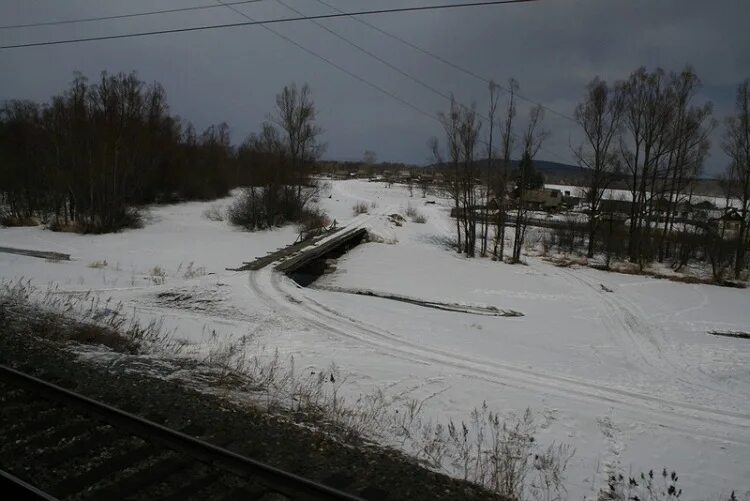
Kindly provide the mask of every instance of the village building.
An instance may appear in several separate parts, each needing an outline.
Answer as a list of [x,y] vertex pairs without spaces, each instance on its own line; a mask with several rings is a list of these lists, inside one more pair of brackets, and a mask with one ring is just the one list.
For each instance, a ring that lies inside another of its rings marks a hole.
[[558,189],[538,189],[534,190],[527,190],[524,194],[523,201],[524,205],[527,209],[536,210],[552,211],[557,210],[560,208],[563,202],[563,198],[562,191]]
[[733,208],[729,208],[722,216],[715,220],[718,225],[718,232],[725,240],[733,240],[739,236],[743,218],[737,209]]

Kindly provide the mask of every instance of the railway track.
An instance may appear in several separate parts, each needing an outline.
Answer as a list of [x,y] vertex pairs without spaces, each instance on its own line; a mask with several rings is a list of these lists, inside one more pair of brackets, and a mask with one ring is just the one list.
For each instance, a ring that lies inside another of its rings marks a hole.
[[43,500],[66,499],[87,500],[138,499],[211,499],[310,500],[314,499],[351,500],[359,498],[230,451],[231,438],[189,426],[181,430],[174,430],[0,364],[0,491],[10,499],[36,499]]

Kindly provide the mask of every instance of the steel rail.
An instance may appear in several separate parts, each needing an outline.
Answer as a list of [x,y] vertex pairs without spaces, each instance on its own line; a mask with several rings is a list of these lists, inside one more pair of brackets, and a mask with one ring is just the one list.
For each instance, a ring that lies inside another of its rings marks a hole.
[[[0,378],[18,385],[43,396],[77,408],[85,414],[92,415],[111,425],[172,450],[183,452],[200,461],[212,464],[243,477],[254,477],[281,493],[296,499],[313,500],[325,499],[346,500],[360,500],[360,498],[253,459],[249,458],[148,420],[141,417],[79,394],[7,366],[0,364]],[[53,497],[40,497],[36,499],[56,499]],[[37,490],[40,495],[50,496]]]

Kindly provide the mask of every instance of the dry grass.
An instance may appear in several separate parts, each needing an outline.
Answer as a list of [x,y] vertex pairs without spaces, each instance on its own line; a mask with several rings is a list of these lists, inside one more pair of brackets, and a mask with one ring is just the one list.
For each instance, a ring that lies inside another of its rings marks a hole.
[[167,277],[167,272],[160,267],[155,265],[148,273],[147,278],[155,285],[162,285],[166,283]]
[[39,221],[33,217],[20,217],[12,216],[8,214],[0,214],[0,226],[11,227],[22,227],[35,226],[39,225]]
[[75,342],[105,346],[114,351],[126,353],[143,353],[152,351],[156,348],[163,349],[177,350],[180,343],[172,343],[170,335],[164,333],[159,322],[153,322],[143,326],[127,318],[122,303],[113,303],[111,299],[104,300],[90,293],[68,294],[53,288],[42,291],[33,287],[28,281],[0,282],[0,330],[25,333],[59,342]]
[[416,400],[392,401],[380,390],[348,401],[343,395],[347,379],[335,364],[323,370],[300,373],[296,371],[294,356],[284,361],[277,351],[269,355],[250,348],[252,340],[244,337],[240,342],[233,344],[217,344],[204,359],[205,363],[220,368],[216,380],[237,394],[253,395],[253,402],[271,413],[288,416],[298,422],[302,421],[353,445],[367,443],[390,444],[410,454],[426,467],[473,482],[509,498],[522,500],[531,499],[560,500],[565,498],[564,473],[574,450],[566,444],[554,444],[544,448],[535,439],[536,427],[533,414],[529,409],[521,415],[510,413],[504,416],[490,411],[486,403],[473,411],[468,421],[459,423],[439,423],[425,416],[421,403]]
[[369,213],[369,207],[367,203],[363,202],[360,202],[356,204],[352,207],[353,215],[358,215],[365,214]]
[[[205,276],[207,272],[205,267],[196,267],[192,261],[183,269],[183,265],[181,262],[177,269],[177,273],[180,274],[181,273],[183,278],[187,280]],[[166,274],[164,274],[164,278],[166,279]],[[155,270],[159,267],[155,268]],[[152,277],[154,276],[152,273]]]
[[226,212],[222,205],[217,204],[213,204],[203,212],[203,217],[211,221],[220,222],[225,220],[225,214]]

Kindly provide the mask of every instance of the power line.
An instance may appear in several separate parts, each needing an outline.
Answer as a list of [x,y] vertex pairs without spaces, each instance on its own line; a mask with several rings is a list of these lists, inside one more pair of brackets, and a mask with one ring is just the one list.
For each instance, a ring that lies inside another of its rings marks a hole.
[[[368,50],[353,41],[321,23],[312,19],[312,23],[368,56],[383,64],[403,76],[413,81],[438,96],[450,101],[454,98],[428,83],[403,70],[391,63],[387,60]],[[276,0],[276,2],[295,13],[299,15],[304,15],[303,13],[287,4],[282,0]],[[457,104],[469,112],[470,108],[460,102],[456,101]],[[489,120],[488,118],[479,113],[476,114],[484,120]],[[440,119],[436,116],[429,114],[430,118]]]
[[[423,115],[442,124],[440,117],[423,109],[365,78],[341,66],[328,58],[297,42],[283,34],[265,25],[261,25],[261,27],[311,55],[319,59],[340,71]],[[450,101],[451,97],[394,66],[388,62],[317,22],[312,21],[317,25],[353,46],[409,78],[416,81],[438,95]],[[236,8],[219,0],[215,1],[226,7],[250,21],[255,22],[253,18]],[[286,4],[281,0],[276,1],[283,6],[301,15],[301,13]],[[543,147],[543,150],[560,159],[561,156]],[[464,104],[456,103],[465,109],[470,110]],[[477,113],[480,118],[487,120],[489,119]],[[511,133],[514,137],[519,138],[516,133]],[[480,140],[483,144],[488,145],[486,141]]]
[[[408,46],[436,60],[453,69],[461,72],[471,77],[488,85],[492,83],[505,92],[510,93],[509,89],[491,79],[482,76],[477,73],[447,59],[405,39],[393,33],[383,29],[365,20],[358,18],[354,14],[350,14],[350,18],[382,34]],[[542,106],[546,110],[554,114],[571,121],[576,121],[572,117],[526,97],[516,92],[515,96],[529,103]],[[344,13],[341,9],[323,0],[315,0],[319,3],[339,13]]]
[[[399,68],[385,59],[372,52],[321,23],[313,19],[312,23],[363,53],[381,63],[405,77],[415,82],[430,91],[446,99],[450,100],[450,96],[422,80]],[[303,13],[287,4],[282,0],[275,1],[298,15],[304,15]]]
[[[263,24],[259,26],[307,53],[366,85],[395,100],[417,112],[430,118],[436,120],[440,120],[437,116],[420,108],[412,103],[404,99],[382,87],[364,78],[336,63],[330,59],[301,44],[281,33]],[[220,0],[216,0],[219,4],[224,6],[252,22],[256,22],[254,19],[243,12],[233,7],[228,3],[224,3]]]
[[259,25],[263,26],[273,24],[279,24],[292,22],[339,18],[354,16],[381,15],[382,14],[416,12],[478,7],[535,2],[541,0],[485,0],[459,4],[444,4],[370,10],[318,15],[244,22],[238,23],[228,23],[193,27],[189,27],[112,35],[75,38],[41,42],[26,43],[0,46],[0,49],[12,49],[78,43],[85,42],[132,38],[147,36],[220,29]]
[[[39,22],[23,24],[5,25],[1,25],[0,29],[13,29],[71,24],[92,22],[119,19],[147,16],[188,11],[194,11],[220,8],[221,6],[214,4],[189,7],[177,8],[143,12],[126,14],[105,16],[63,20]],[[228,5],[237,5],[260,2],[264,0],[245,0],[241,1],[227,2]]]

